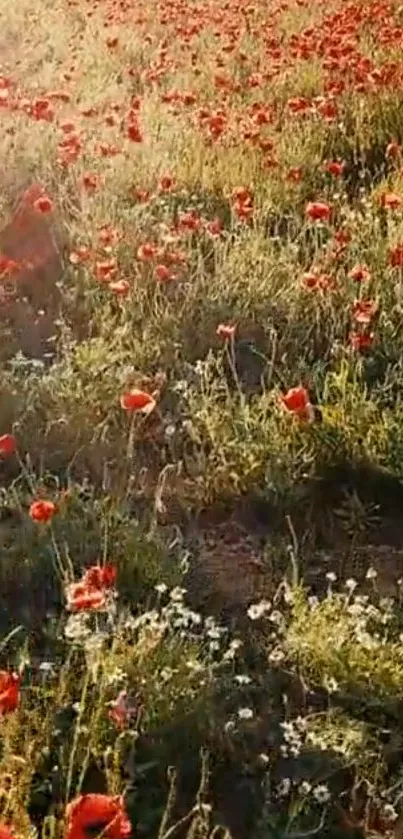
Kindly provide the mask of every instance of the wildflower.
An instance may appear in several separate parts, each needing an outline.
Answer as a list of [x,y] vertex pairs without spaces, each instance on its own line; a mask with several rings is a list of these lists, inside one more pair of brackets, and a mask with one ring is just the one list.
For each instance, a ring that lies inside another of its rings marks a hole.
[[252,681],[251,677],[246,674],[238,674],[234,676],[234,680],[238,685],[242,686],[249,685]]
[[389,193],[383,193],[380,199],[380,203],[383,208],[390,210],[395,210],[401,207],[403,202],[403,200],[398,194],[391,192]]
[[139,143],[143,143],[143,136],[138,122],[133,120],[134,121],[130,122],[127,128],[127,136],[132,142]]
[[258,603],[250,605],[247,611],[248,617],[252,620],[257,620],[261,618],[271,607],[270,602],[263,600]]
[[95,565],[90,567],[85,573],[83,578],[83,582],[90,587],[101,589],[109,589],[114,586],[116,579],[116,568],[111,565],[107,564],[103,566]]
[[173,278],[172,273],[168,267],[163,264],[157,264],[154,269],[154,278],[161,282],[167,282]]
[[358,351],[362,350],[367,349],[372,346],[375,337],[373,332],[365,333],[351,332],[349,336],[349,340],[352,348]]
[[226,324],[221,323],[217,326],[216,333],[217,336],[226,340],[229,340],[233,338],[236,330],[236,325]]
[[157,246],[151,243],[144,243],[138,247],[137,254],[137,258],[141,261],[147,261],[152,260],[155,255],[156,255],[158,250]]
[[106,600],[105,591],[100,589],[92,588],[81,581],[76,583],[72,583],[67,586],[65,591],[68,611],[75,612],[98,610],[105,606]]
[[113,292],[116,296],[122,298],[127,297],[130,292],[130,284],[127,280],[121,279],[122,280],[113,281],[108,285],[109,290]]
[[53,209],[53,203],[49,197],[44,195],[36,199],[34,203],[34,209],[39,213],[46,215],[52,213]]
[[303,176],[303,172],[302,167],[293,167],[288,170],[286,177],[286,181],[293,183],[298,183],[302,180]]
[[109,260],[102,261],[96,262],[95,271],[96,277],[100,282],[104,282],[108,283],[113,277],[116,273],[117,269],[117,264],[116,259],[113,258]]
[[356,282],[360,282],[369,281],[371,276],[369,271],[366,266],[361,264],[356,264],[350,271],[348,275],[350,279]]
[[135,389],[130,392],[123,393],[120,398],[120,403],[123,410],[136,412],[151,413],[154,409],[156,405],[155,399],[149,393]]
[[12,832],[8,826],[4,824],[0,824],[0,839],[14,839],[14,836]]
[[292,413],[300,419],[306,419],[310,421],[314,420],[314,410],[311,404],[308,391],[303,386],[291,388],[285,395],[281,395],[281,402],[288,412]]
[[366,575],[366,579],[369,580],[374,580],[378,577],[377,572],[373,567],[370,567],[367,571]]
[[19,696],[20,680],[17,673],[5,671],[0,671],[0,716],[12,712],[18,707],[19,701]]
[[108,715],[110,720],[119,728],[124,729],[130,722],[131,718],[135,712],[135,708],[131,706],[128,701],[127,691],[123,689],[112,703]]
[[12,454],[16,451],[16,440],[14,435],[9,434],[5,434],[0,437],[0,456],[6,457]]
[[242,720],[248,720],[252,719],[254,715],[252,709],[248,707],[246,707],[238,709],[238,718]]
[[168,192],[174,187],[175,183],[175,182],[172,176],[168,174],[161,176],[158,186],[161,192]]
[[78,265],[90,259],[91,255],[91,249],[85,246],[81,246],[70,252],[69,256],[69,260],[72,265]]
[[47,500],[38,500],[31,503],[29,510],[29,514],[32,520],[37,523],[46,523],[50,521],[53,517],[57,510],[55,503],[51,501]]
[[78,797],[67,806],[66,810],[67,830],[64,839],[86,839],[90,835],[101,835],[107,839],[123,839],[131,834],[131,826],[125,811],[123,799],[119,796],[111,796],[93,793],[89,793]]
[[331,211],[331,206],[324,202],[309,202],[306,207],[305,212],[306,217],[312,221],[327,221],[330,219]]
[[325,171],[335,177],[339,177],[343,174],[345,167],[345,161],[327,161],[324,166]]
[[82,176],[81,181],[82,185],[86,190],[91,191],[96,190],[99,185],[99,177],[95,174],[87,172]]
[[356,588],[358,584],[356,580],[352,578],[350,578],[346,580],[345,585],[347,589],[351,592],[353,592]]
[[395,247],[390,249],[388,253],[388,261],[392,268],[399,267],[403,267],[403,243],[399,242]]
[[377,311],[378,306],[376,302],[372,300],[356,300],[353,304],[352,311],[352,315],[354,319],[357,323],[364,324],[369,324],[373,318]]
[[391,141],[387,146],[385,151],[385,155],[387,159],[392,159],[394,158],[399,157],[400,153],[401,153],[401,149],[397,141]]
[[323,804],[329,801],[330,797],[330,792],[326,784],[319,784],[318,786],[314,787],[313,792],[314,797],[318,803]]
[[299,789],[299,790],[303,795],[307,795],[310,793],[311,789],[311,785],[308,781],[304,781],[300,784]]
[[290,778],[286,777],[280,781],[280,782],[277,787],[277,793],[279,797],[285,797],[289,794],[291,787],[291,782]]

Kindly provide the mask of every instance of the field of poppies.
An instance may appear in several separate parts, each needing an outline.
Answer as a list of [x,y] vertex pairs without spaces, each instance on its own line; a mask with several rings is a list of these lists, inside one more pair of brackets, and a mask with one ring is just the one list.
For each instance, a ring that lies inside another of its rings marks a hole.
[[21,0],[0,3],[0,839],[262,839],[403,837],[403,6],[392,0]]

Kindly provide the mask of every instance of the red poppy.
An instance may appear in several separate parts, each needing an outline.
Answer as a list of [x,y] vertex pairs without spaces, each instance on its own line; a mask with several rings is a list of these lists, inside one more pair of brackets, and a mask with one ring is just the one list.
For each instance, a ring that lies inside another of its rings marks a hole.
[[286,181],[293,183],[298,183],[302,180],[303,176],[303,171],[302,167],[293,167],[288,170],[286,177]]
[[389,250],[388,257],[388,261],[391,267],[403,267],[403,244],[401,241],[393,248]]
[[81,183],[86,190],[91,191],[96,190],[99,185],[99,176],[93,173],[87,172],[82,176]]
[[286,409],[300,419],[312,421],[314,418],[314,410],[310,400],[308,391],[302,386],[291,388],[285,395],[281,395],[281,402]]
[[349,278],[356,282],[360,282],[369,281],[371,276],[368,268],[364,265],[359,264],[353,267],[348,274]]
[[66,810],[67,830],[64,839],[88,839],[88,836],[102,835],[106,839],[124,839],[131,834],[131,825],[126,813],[122,797],[92,793],[78,797],[67,806]]
[[113,292],[116,296],[122,298],[127,297],[130,292],[130,284],[126,279],[122,279],[109,283],[109,290]]
[[376,301],[370,300],[356,300],[353,304],[352,311],[352,315],[354,319],[357,323],[364,324],[369,324],[373,318],[377,311],[378,307]]
[[14,435],[9,434],[5,434],[0,437],[0,456],[8,457],[16,451],[16,440]]
[[14,836],[12,832],[8,826],[3,824],[0,824],[0,839],[14,839]]
[[306,217],[313,221],[327,221],[330,219],[331,211],[331,206],[324,202],[309,202],[306,207],[305,212]]
[[232,339],[235,333],[236,329],[236,325],[226,324],[221,323],[217,327],[216,332],[217,336],[222,338],[226,340]]
[[344,161],[327,161],[324,166],[325,171],[335,177],[340,177],[343,173],[346,165]]
[[156,401],[151,395],[143,391],[135,389],[130,392],[127,392],[121,395],[120,400],[120,404],[124,411],[149,413],[156,407]]
[[19,696],[20,680],[17,673],[5,671],[0,671],[0,715],[6,714],[12,712],[18,707],[19,701]]
[[129,723],[134,714],[136,709],[129,704],[126,690],[122,690],[117,697],[115,701],[111,703],[110,709],[108,714],[109,718],[118,728],[123,729],[128,726]]
[[371,347],[374,341],[374,337],[375,337],[373,332],[367,333],[363,333],[351,332],[349,336],[349,340],[351,345],[353,349],[359,351]]
[[147,261],[152,260],[155,255],[157,254],[158,250],[157,246],[151,243],[144,243],[138,247],[137,254],[138,259],[142,261]]
[[116,259],[112,258],[108,260],[96,263],[95,270],[96,277],[100,282],[104,282],[108,283],[116,273],[117,269],[117,263]]
[[163,192],[167,192],[171,190],[173,187],[175,182],[174,181],[173,177],[171,175],[165,174],[167,175],[162,176],[159,181],[159,190]]
[[154,276],[158,281],[163,282],[169,282],[173,277],[172,273],[168,267],[161,263],[156,265],[154,269]]
[[46,523],[51,520],[57,509],[55,503],[51,501],[47,500],[38,500],[31,503],[29,511],[29,514],[32,520],[38,523]]
[[105,606],[106,598],[104,590],[90,587],[83,581],[69,584],[65,590],[67,604],[67,609],[72,612],[90,611],[100,609]]
[[90,587],[101,589],[108,589],[114,586],[116,579],[116,568],[111,565],[107,564],[103,566],[95,565],[88,568],[83,577],[83,582]]
[[140,127],[137,122],[133,121],[134,122],[130,122],[127,128],[127,135],[130,140],[137,143],[142,143],[143,137]]
[[388,193],[382,193],[380,200],[381,206],[387,209],[393,210],[397,209],[402,206],[403,200],[400,196],[392,192]]
[[34,209],[38,212],[44,215],[47,215],[53,212],[53,203],[49,197],[44,195],[37,199],[34,203]]
[[391,141],[387,146],[386,148],[385,155],[387,159],[391,159],[399,157],[401,153],[401,149],[397,141]]
[[69,260],[72,265],[78,265],[84,262],[89,260],[91,257],[91,249],[85,246],[81,246],[70,252],[69,256]]

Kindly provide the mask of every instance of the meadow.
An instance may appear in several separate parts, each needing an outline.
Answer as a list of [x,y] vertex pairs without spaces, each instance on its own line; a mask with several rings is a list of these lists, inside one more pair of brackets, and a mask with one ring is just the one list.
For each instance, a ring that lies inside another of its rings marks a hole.
[[0,839],[298,839],[302,837],[370,839],[403,835],[403,8],[396,0],[44,0],[0,1]]

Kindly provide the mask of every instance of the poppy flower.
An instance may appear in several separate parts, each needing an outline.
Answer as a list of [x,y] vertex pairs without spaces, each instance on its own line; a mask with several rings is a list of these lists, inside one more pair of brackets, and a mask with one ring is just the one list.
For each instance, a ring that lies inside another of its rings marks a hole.
[[117,697],[111,704],[108,716],[109,718],[118,728],[123,729],[128,726],[131,718],[135,712],[136,709],[129,704],[128,698],[126,690],[122,690]]
[[95,270],[96,277],[100,282],[104,282],[108,283],[111,278],[116,274],[117,268],[117,263],[116,259],[112,258],[113,259],[98,262],[96,263]]
[[292,413],[300,419],[312,421],[314,419],[315,415],[313,407],[311,403],[308,391],[302,386],[291,388],[286,394],[281,395],[281,402],[288,412]]
[[234,336],[236,329],[236,325],[226,324],[221,323],[217,327],[216,332],[217,336],[222,338],[225,340],[230,340]]
[[19,701],[19,693],[20,681],[19,677],[16,673],[5,671],[0,671],[0,716],[12,712],[18,707]]
[[170,175],[166,174],[161,177],[159,181],[159,190],[163,192],[167,192],[171,190],[174,186],[175,183],[173,177]]
[[8,826],[4,824],[0,824],[0,839],[14,839],[14,835],[13,834]]
[[90,248],[83,246],[81,246],[70,252],[69,256],[69,260],[72,265],[78,265],[89,260],[91,257],[92,253]]
[[108,287],[110,291],[111,291],[118,297],[122,298],[127,297],[130,292],[130,283],[126,280],[122,279],[115,281],[111,282]]
[[385,151],[385,155],[387,159],[393,159],[398,157],[401,153],[401,149],[399,144],[395,141],[391,141],[387,146]]
[[157,246],[151,243],[144,243],[138,247],[137,254],[137,258],[141,261],[145,262],[153,259],[156,254],[158,250]]
[[324,202],[308,202],[306,207],[305,212],[306,217],[312,221],[327,221],[330,219],[331,211],[331,206]]
[[49,215],[53,210],[53,203],[49,197],[45,195],[38,197],[34,203],[34,209],[39,213],[45,215]]
[[369,281],[371,276],[368,268],[364,265],[359,264],[353,267],[348,274],[349,278],[356,282],[360,282]]
[[128,124],[127,131],[127,135],[129,139],[133,142],[138,143],[143,143],[143,136],[140,128],[137,122],[134,121]]
[[37,523],[46,523],[51,520],[57,509],[55,503],[51,501],[47,500],[38,500],[31,503],[29,510],[29,514],[32,520]]
[[356,300],[353,304],[352,311],[352,315],[354,319],[357,323],[364,324],[369,324],[373,318],[377,311],[378,307],[376,301],[370,300]]
[[173,277],[172,273],[169,268],[165,265],[161,263],[156,265],[154,269],[154,278],[161,282],[167,282],[174,278]]
[[400,242],[393,248],[389,250],[388,257],[388,261],[391,266],[395,268],[398,267],[403,267],[403,243]]
[[286,175],[286,180],[289,182],[294,183],[298,183],[302,180],[303,176],[303,171],[302,167],[293,167],[288,170],[288,171]]
[[402,206],[403,200],[400,196],[395,193],[392,192],[388,193],[382,193],[380,200],[381,206],[386,209],[395,210]]
[[66,810],[67,830],[64,839],[88,839],[88,836],[102,835],[106,839],[124,839],[131,834],[131,825],[126,813],[122,797],[92,793],[80,796],[67,805]]
[[339,177],[343,174],[345,167],[345,161],[327,161],[324,166],[325,171],[335,177]]
[[130,392],[127,392],[121,395],[120,402],[122,409],[127,411],[149,413],[156,407],[156,401],[152,396],[146,392],[135,389]]
[[5,434],[0,437],[0,456],[8,457],[16,451],[16,440],[14,435],[9,434]]
[[104,590],[90,587],[84,580],[76,583],[72,583],[67,586],[65,590],[68,611],[75,612],[89,611],[101,609],[105,606],[106,598]]
[[373,344],[375,336],[373,332],[365,333],[351,332],[349,336],[349,340],[351,345],[353,349],[358,351],[370,348]]
[[83,577],[83,582],[88,586],[99,589],[109,589],[114,586],[116,579],[116,568],[109,564],[103,566],[95,565],[88,568]]

